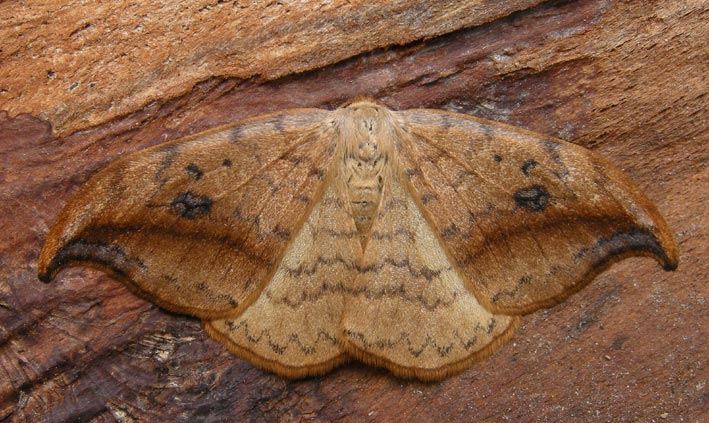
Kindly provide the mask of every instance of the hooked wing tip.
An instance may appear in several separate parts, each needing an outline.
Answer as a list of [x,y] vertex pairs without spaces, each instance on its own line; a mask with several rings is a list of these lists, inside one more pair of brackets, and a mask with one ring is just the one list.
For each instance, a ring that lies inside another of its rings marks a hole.
[[45,269],[39,269],[38,272],[38,278],[41,282],[45,283],[49,283],[54,279],[53,277],[54,275],[47,270]]
[[49,251],[50,249],[50,242],[46,242],[40,253],[37,263],[38,278],[41,282],[46,283],[50,283],[53,279],[58,270],[52,264],[55,254]]
[[80,237],[60,245],[55,242],[48,241],[41,253],[38,262],[38,277],[40,281],[47,283],[52,281],[58,271],[64,267],[79,263],[86,266],[95,267],[106,270],[118,275],[125,275],[133,267],[143,265],[140,261],[127,255],[119,245],[112,245],[99,241],[89,241]]
[[671,249],[668,251],[663,249],[663,254],[660,258],[660,263],[662,264],[663,270],[668,271],[673,271],[677,269],[679,260],[677,247],[673,244]]
[[648,255],[653,257],[662,265],[664,270],[672,271],[676,269],[678,265],[678,253],[676,245],[673,239],[662,236],[657,236],[651,231],[639,228],[633,228],[629,230],[618,231],[607,237],[599,239],[594,247],[590,248],[588,252],[599,257],[599,262],[613,260],[613,256],[636,255]]

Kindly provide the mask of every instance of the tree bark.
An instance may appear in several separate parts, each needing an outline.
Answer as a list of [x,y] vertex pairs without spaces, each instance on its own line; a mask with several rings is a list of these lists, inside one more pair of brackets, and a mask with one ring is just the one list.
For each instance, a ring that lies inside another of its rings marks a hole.
[[[708,1],[650,2],[637,0],[519,1],[418,2],[401,0],[382,7],[369,2],[280,2],[257,8],[248,2],[161,2],[143,6],[120,2],[80,9],[78,2],[0,3],[0,94],[0,326],[0,421],[282,421],[286,422],[373,421],[701,421],[709,409],[708,285],[709,273],[709,129],[707,67],[709,59]],[[359,95],[373,96],[395,110],[417,107],[441,108],[492,119],[577,143],[603,154],[629,174],[657,205],[676,235],[682,257],[677,272],[663,272],[651,259],[637,258],[618,263],[560,306],[526,316],[511,342],[467,371],[436,384],[397,379],[387,372],[354,363],[317,378],[289,382],[240,360],[206,335],[196,319],[169,313],[134,296],[124,286],[98,271],[72,267],[47,286],[37,280],[36,260],[49,227],[71,194],[96,171],[120,155],[243,118],[292,107],[333,107]]]

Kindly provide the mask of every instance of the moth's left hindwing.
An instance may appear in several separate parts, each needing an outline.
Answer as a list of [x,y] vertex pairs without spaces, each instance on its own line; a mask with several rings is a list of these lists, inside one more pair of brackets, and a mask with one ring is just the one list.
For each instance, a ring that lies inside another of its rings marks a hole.
[[256,298],[270,278],[292,236],[299,230],[320,192],[336,142],[323,124],[330,112],[314,109],[304,109],[266,116],[202,133],[135,153],[116,161],[94,176],[75,194],[52,227],[38,262],[39,278],[48,282],[63,266],[88,265],[108,271],[146,298],[172,311],[187,313],[203,318],[214,318],[238,314]]

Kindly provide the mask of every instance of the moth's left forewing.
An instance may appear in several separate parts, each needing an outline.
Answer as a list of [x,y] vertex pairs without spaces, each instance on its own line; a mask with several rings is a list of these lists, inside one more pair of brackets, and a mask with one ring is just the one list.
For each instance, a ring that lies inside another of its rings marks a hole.
[[117,160],[95,175],[72,197],[52,227],[38,261],[40,279],[50,281],[61,268],[78,264],[97,267],[108,272],[139,294],[167,309],[204,318],[216,318],[240,313],[255,299],[268,281],[293,235],[298,232],[321,193],[335,143],[328,132],[328,111],[305,108],[263,116],[218,128],[141,151]]
[[479,300],[495,313],[519,314],[554,305],[582,287],[611,263],[631,255],[646,255],[654,257],[669,269],[677,265],[677,249],[666,224],[653,205],[630,180],[606,160],[583,148],[506,125],[458,114],[428,110],[412,110],[397,113],[402,123],[400,155],[404,173],[424,212]]

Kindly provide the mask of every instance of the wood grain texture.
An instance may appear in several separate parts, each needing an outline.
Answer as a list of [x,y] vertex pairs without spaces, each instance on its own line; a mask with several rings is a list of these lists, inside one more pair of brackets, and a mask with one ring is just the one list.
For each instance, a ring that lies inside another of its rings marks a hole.
[[[492,0],[444,1],[435,2],[398,0],[376,5],[363,0],[254,2],[201,0],[188,3],[172,0],[143,3],[121,1],[85,7],[81,1],[68,0],[60,2],[37,2],[27,5],[20,2],[3,2],[0,6],[0,39],[6,41],[0,55],[0,108],[12,114],[29,113],[49,121],[56,132],[64,136],[138,110],[152,103],[184,95],[196,84],[216,78],[232,78],[243,81],[253,80],[262,82],[328,65],[377,48],[408,43],[484,23],[537,4],[542,0],[518,0],[501,2]],[[34,66],[23,67],[30,60]]]
[[[431,421],[444,419],[450,421],[598,421],[701,420],[706,411],[707,385],[706,298],[708,227],[706,77],[706,2],[577,1],[548,3],[472,29],[355,58],[339,65],[266,83],[217,79],[197,86],[183,97],[164,98],[121,119],[61,138],[54,137],[47,122],[33,116],[1,117],[0,140],[2,225],[0,299],[1,369],[0,414],[9,421],[122,420],[130,419],[164,421],[243,419],[249,421]],[[93,271],[65,271],[57,285],[47,287],[37,282],[34,264],[48,226],[69,197],[92,174],[122,154],[238,119],[287,108],[334,106],[361,93],[376,96],[397,109],[426,106],[470,113],[569,140],[600,152],[629,173],[666,216],[678,239],[682,259],[677,273],[658,272],[642,258],[615,265],[587,289],[556,308],[525,318],[514,340],[482,365],[437,385],[405,382],[354,363],[324,377],[289,384],[239,361],[204,334],[197,321],[168,314],[136,298],[121,285]],[[16,76],[32,65],[14,64]],[[28,96],[41,87],[29,83]]]

